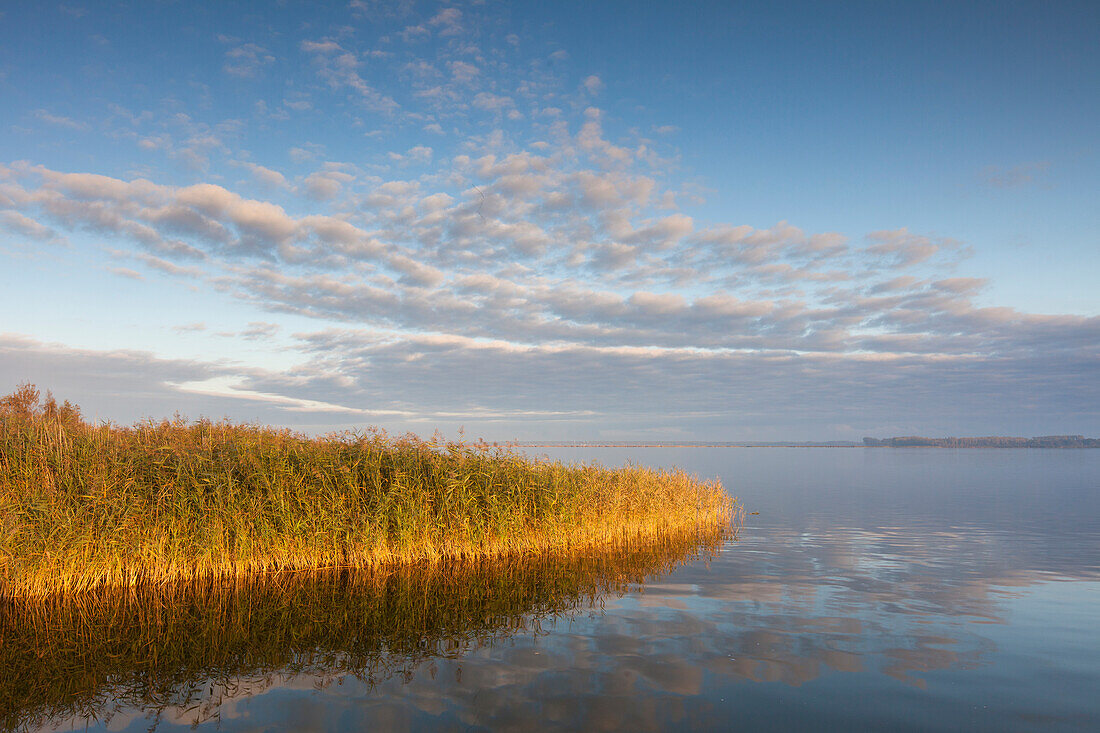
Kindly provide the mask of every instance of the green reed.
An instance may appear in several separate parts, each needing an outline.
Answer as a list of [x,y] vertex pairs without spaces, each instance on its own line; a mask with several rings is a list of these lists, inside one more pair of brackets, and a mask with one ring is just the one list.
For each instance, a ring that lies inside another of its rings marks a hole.
[[36,597],[83,592],[100,587],[131,587],[244,576],[254,573],[325,568],[367,568],[459,558],[501,557],[561,550],[575,551],[698,527],[728,525],[741,511],[716,482],[700,481],[682,472],[633,467],[611,470],[594,465],[572,465],[532,460],[504,449],[403,436],[394,438],[377,431],[312,438],[279,429],[204,420],[148,420],[130,427],[88,424],[75,406],[42,396],[33,386],[25,385],[0,401],[0,598]]

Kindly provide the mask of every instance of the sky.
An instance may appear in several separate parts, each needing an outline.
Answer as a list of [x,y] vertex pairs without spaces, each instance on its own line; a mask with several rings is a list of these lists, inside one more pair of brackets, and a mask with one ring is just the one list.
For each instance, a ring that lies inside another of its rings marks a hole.
[[364,428],[499,440],[859,440],[862,436],[1100,434],[1100,6],[1094,2],[851,3],[402,2],[16,2],[0,1],[0,394],[27,380],[83,407],[88,418],[125,423],[175,414],[263,422],[312,433]]

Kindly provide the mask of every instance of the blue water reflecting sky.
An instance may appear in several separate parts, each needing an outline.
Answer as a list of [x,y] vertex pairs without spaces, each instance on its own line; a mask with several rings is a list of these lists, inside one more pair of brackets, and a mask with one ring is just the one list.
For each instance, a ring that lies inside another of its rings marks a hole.
[[[554,449],[554,458],[680,466],[721,480],[750,510],[743,532],[714,559],[697,562],[579,614],[547,621],[454,659],[436,659],[373,686],[354,678],[320,679],[264,670],[202,710],[166,710],[158,723],[165,731],[200,720],[230,730],[336,730],[352,728],[529,730],[533,728],[605,730],[711,729],[1092,730],[1100,724],[1100,562],[1100,452],[902,449]],[[146,729],[151,722],[142,711],[122,711],[103,724],[108,729]]]

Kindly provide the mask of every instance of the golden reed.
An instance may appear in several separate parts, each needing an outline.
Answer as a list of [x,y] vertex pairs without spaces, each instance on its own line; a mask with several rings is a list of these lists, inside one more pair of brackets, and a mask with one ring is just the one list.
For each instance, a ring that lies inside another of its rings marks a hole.
[[376,568],[417,563],[587,551],[611,544],[642,542],[690,530],[732,526],[744,512],[716,481],[701,481],[678,470],[654,470],[634,466],[618,469],[537,461],[482,443],[470,445],[369,431],[312,438],[275,428],[208,421],[150,420],[125,428],[85,423],[78,408],[42,395],[28,383],[0,401],[0,599],[38,599],[113,587],[159,586],[246,577],[258,573],[341,568]]

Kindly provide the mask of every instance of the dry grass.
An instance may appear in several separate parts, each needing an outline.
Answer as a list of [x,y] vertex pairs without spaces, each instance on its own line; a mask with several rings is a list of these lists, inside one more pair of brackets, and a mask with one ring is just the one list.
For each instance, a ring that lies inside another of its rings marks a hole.
[[254,573],[329,568],[376,568],[390,565],[565,551],[578,552],[622,541],[632,542],[697,528],[728,526],[741,512],[717,482],[702,482],[681,472],[539,462],[489,446],[389,437],[378,432],[339,434],[316,439],[273,428],[179,419],[141,423],[128,428],[85,423],[76,407],[42,398],[32,386],[26,385],[0,401],[0,598],[41,598],[107,587],[160,585],[247,576]]

